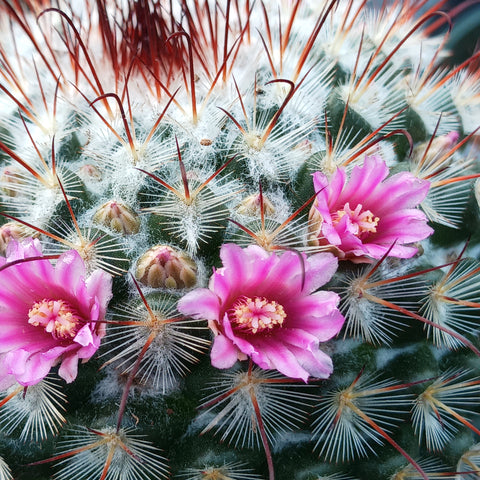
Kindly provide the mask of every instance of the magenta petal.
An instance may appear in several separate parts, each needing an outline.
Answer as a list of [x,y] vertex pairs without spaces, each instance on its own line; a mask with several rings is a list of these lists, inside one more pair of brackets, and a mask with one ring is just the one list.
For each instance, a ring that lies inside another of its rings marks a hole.
[[60,377],[64,379],[67,383],[71,383],[77,377],[78,371],[78,356],[75,354],[70,354],[63,359],[59,368],[58,373]]
[[84,279],[86,274],[84,262],[76,250],[69,250],[61,255],[55,268],[55,283],[60,286],[67,285],[74,291],[76,292],[80,285],[85,285]]
[[324,379],[329,377],[333,371],[333,363],[330,357],[322,351],[318,349],[314,349],[311,351],[294,347],[292,347],[292,352],[295,356],[299,364],[303,368],[308,372],[310,376],[317,378]]
[[214,286],[217,281],[219,275],[223,276],[223,280],[228,286],[228,297],[224,295],[220,296],[221,300],[225,302],[233,300],[243,294],[249,294],[251,288],[256,289],[259,284],[265,280],[273,265],[277,265],[278,259],[274,256],[270,255],[261,248],[253,245],[243,249],[234,244],[224,244],[221,249],[220,256],[224,263],[224,267],[218,270],[214,275]]
[[[301,264],[305,265],[306,259],[305,255],[300,258],[295,252],[286,252],[280,257],[272,257],[277,260],[271,263],[271,267],[267,275],[258,279],[256,291],[257,295],[271,296],[273,298],[278,298],[284,296],[297,295],[301,290],[304,270]],[[289,281],[285,282],[286,277]]]
[[307,264],[308,273],[305,277],[304,287],[304,291],[310,293],[329,282],[338,268],[338,259],[333,254],[327,253],[319,253],[308,257]]
[[221,247],[220,256],[223,262],[224,268],[219,270],[216,274],[223,275],[230,285],[231,289],[236,290],[238,286],[246,283],[248,278],[251,274],[252,267],[252,262],[249,258],[245,256],[243,251],[239,246],[232,244],[226,244]]
[[5,358],[7,354],[0,354],[0,391],[4,391],[6,390],[16,383],[17,383],[15,377],[9,373]]
[[378,156],[365,157],[363,166],[357,166],[353,168],[350,178],[344,188],[340,197],[339,202],[344,204],[350,202],[351,207],[355,207],[359,203],[365,203],[365,199],[368,199],[371,194],[378,188],[381,183],[388,175],[389,171],[384,161]]
[[282,328],[275,337],[288,346],[292,345],[301,348],[310,348],[314,346],[318,345],[318,338],[312,333],[308,331],[302,329],[292,328]]
[[92,345],[94,342],[93,336],[89,325],[86,325],[80,329],[77,333],[74,339],[74,341],[84,347],[88,345]]
[[112,297],[112,277],[104,271],[98,269],[91,273],[91,275],[86,279],[87,295],[96,299],[96,303],[100,306],[97,318],[103,318],[105,315],[107,306]]
[[211,291],[204,288],[199,288],[189,292],[179,300],[177,307],[180,313],[184,314],[196,319],[207,320],[218,320],[219,314],[219,298]]
[[[264,356],[268,358],[269,364],[269,368],[275,369],[287,376],[291,378],[301,379],[307,382],[309,374],[298,362],[296,357],[292,352],[292,348],[288,348],[282,344],[274,341],[274,340],[265,338],[259,341],[257,347],[262,357]],[[257,354],[253,354],[251,358],[257,364]]]
[[255,350],[254,346],[247,340],[235,335],[235,333],[233,330],[227,314],[224,314],[221,324],[223,328],[224,335],[236,346],[239,351],[246,355],[251,355]]
[[46,358],[40,353],[34,353],[31,355],[27,350],[17,350],[6,353],[5,362],[8,367],[11,374],[15,376],[17,382],[24,386],[33,385],[42,380],[49,372],[55,361],[47,358]]
[[383,187],[388,195],[377,199],[375,198],[370,199],[374,202],[379,201],[378,205],[380,208],[378,211],[383,214],[383,212],[395,209],[413,208],[421,203],[427,195],[431,184],[428,181],[419,179],[409,172],[401,172],[385,180]]
[[365,245],[365,252],[370,258],[380,259],[390,248],[393,245],[393,248],[391,248],[389,255],[399,258],[411,258],[418,252],[418,248],[411,246],[398,245],[394,245],[392,240],[392,243],[388,243],[384,245],[372,244]]
[[238,359],[238,351],[233,344],[229,339],[222,335],[217,335],[214,339],[211,352],[211,360],[212,366],[220,369],[224,369],[232,367]]

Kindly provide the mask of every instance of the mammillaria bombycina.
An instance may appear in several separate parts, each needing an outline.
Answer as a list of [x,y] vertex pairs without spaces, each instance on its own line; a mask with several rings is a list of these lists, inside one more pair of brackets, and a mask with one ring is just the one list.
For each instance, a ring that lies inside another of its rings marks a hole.
[[162,478],[256,480],[385,480],[472,477],[480,471],[478,416],[480,409],[479,313],[480,309],[480,224],[479,207],[480,55],[474,33],[479,31],[479,2],[465,1],[449,11],[454,2],[443,0],[264,0],[260,1],[204,0],[1,0],[0,5],[0,347],[0,480],[33,477],[39,480],[149,480]]

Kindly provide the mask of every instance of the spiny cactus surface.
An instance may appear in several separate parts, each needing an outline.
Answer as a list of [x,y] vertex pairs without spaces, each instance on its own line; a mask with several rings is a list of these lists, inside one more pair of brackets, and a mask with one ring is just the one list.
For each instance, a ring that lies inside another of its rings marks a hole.
[[125,480],[175,478],[187,480],[336,480],[475,479],[480,471],[479,434],[480,370],[479,155],[480,101],[479,52],[455,64],[448,46],[453,22],[472,2],[445,13],[444,2],[395,1],[376,9],[360,0],[282,1],[99,0],[92,2],[33,0],[1,0],[0,13],[0,479]]

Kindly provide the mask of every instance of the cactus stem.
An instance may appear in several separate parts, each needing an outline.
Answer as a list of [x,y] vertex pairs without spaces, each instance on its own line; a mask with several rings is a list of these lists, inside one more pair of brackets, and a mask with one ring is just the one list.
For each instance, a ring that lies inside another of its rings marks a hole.
[[[344,161],[342,165],[347,165],[351,163],[374,146],[381,141],[385,140],[392,136],[400,134],[405,136],[409,143],[410,147],[410,155],[413,149],[413,141],[411,136],[407,130],[403,129],[396,129],[386,134],[376,138],[372,141],[360,149],[355,151],[351,156],[349,156],[348,160]],[[401,110],[404,111],[405,109]]]
[[45,51],[45,45],[40,45],[36,38],[31,29],[27,24],[21,20],[15,8],[7,2],[3,2],[5,7],[8,9],[8,13],[16,20],[23,30],[27,35],[35,48],[36,51],[44,63],[52,77],[56,79],[57,77],[51,66],[47,60],[44,53]]
[[85,445],[76,449],[54,456],[47,459],[42,460],[34,462],[27,464],[30,466],[34,466],[48,463],[63,459],[68,458],[77,454],[90,450],[99,446],[105,443],[105,440],[102,439],[92,444]]
[[266,85],[274,83],[287,83],[290,88],[285,98],[279,108],[270,121],[267,126],[261,138],[261,144],[263,145],[272,131],[276,124],[282,112],[288,103],[291,99],[296,90],[295,85],[291,80],[283,79],[276,79],[269,81]]
[[[2,142],[0,140],[0,149],[27,170],[33,176],[46,187],[49,188],[50,186],[49,182],[37,171],[26,162],[17,154]],[[42,161],[44,162],[43,158],[41,157]],[[23,122],[23,118],[21,115],[22,120]],[[28,128],[27,131],[28,133]]]
[[[438,169],[429,175],[426,175],[422,178],[429,179],[440,173],[440,169],[445,166],[455,152],[462,148],[464,144],[470,140],[480,129],[480,127],[478,127],[474,130],[462,140],[458,142],[442,156],[437,160],[435,161],[433,165],[428,165],[429,169],[436,168]],[[421,166],[426,163],[425,158],[431,145],[435,135],[435,132],[434,132],[427,147],[423,156],[419,164]],[[437,186],[437,183],[433,181],[433,185]],[[441,180],[438,184],[443,184]],[[456,178],[462,178],[461,176]]]
[[15,217],[0,211],[0,215],[10,219],[18,222],[28,227],[33,229],[41,234],[45,235],[57,241],[66,245],[71,248],[74,248],[74,243],[67,240],[57,235],[47,231],[41,228]]
[[157,334],[157,331],[152,331],[146,341],[138,355],[134,364],[130,372],[122,394],[119,408],[118,413],[116,429],[117,435],[120,430],[131,386],[136,375],[139,369],[141,362]]
[[301,55],[300,55],[296,66],[294,70],[294,74],[292,79],[294,83],[299,76],[306,61],[324,24],[333,8],[338,1],[339,0],[331,0],[323,11],[323,15],[319,17],[316,23],[312,32],[309,37],[305,46],[302,51]]
[[177,94],[180,88],[179,86],[173,93],[170,97],[165,107],[161,113],[152,127],[143,144],[142,148],[144,149],[151,139],[169,107],[174,100],[175,95]]

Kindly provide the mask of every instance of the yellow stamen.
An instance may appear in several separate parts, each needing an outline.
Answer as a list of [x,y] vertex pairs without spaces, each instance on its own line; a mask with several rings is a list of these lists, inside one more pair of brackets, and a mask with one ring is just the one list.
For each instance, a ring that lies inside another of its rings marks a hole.
[[256,334],[258,331],[263,332],[271,330],[276,327],[281,327],[286,317],[283,306],[274,301],[268,301],[267,299],[258,297],[242,297],[236,301],[231,310],[231,318],[236,326],[247,333]]
[[374,217],[373,213],[369,210],[362,211],[363,206],[359,203],[354,210],[351,209],[349,203],[347,202],[342,209],[337,211],[332,217],[334,225],[338,224],[342,218],[346,215],[349,217],[353,233],[357,236],[368,233],[375,233],[379,221],[379,217]]
[[63,300],[49,300],[45,299],[34,304],[27,314],[29,318],[28,323],[34,326],[40,326],[44,328],[46,332],[51,333],[54,338],[62,340],[73,339],[84,322],[78,314],[68,303]]

